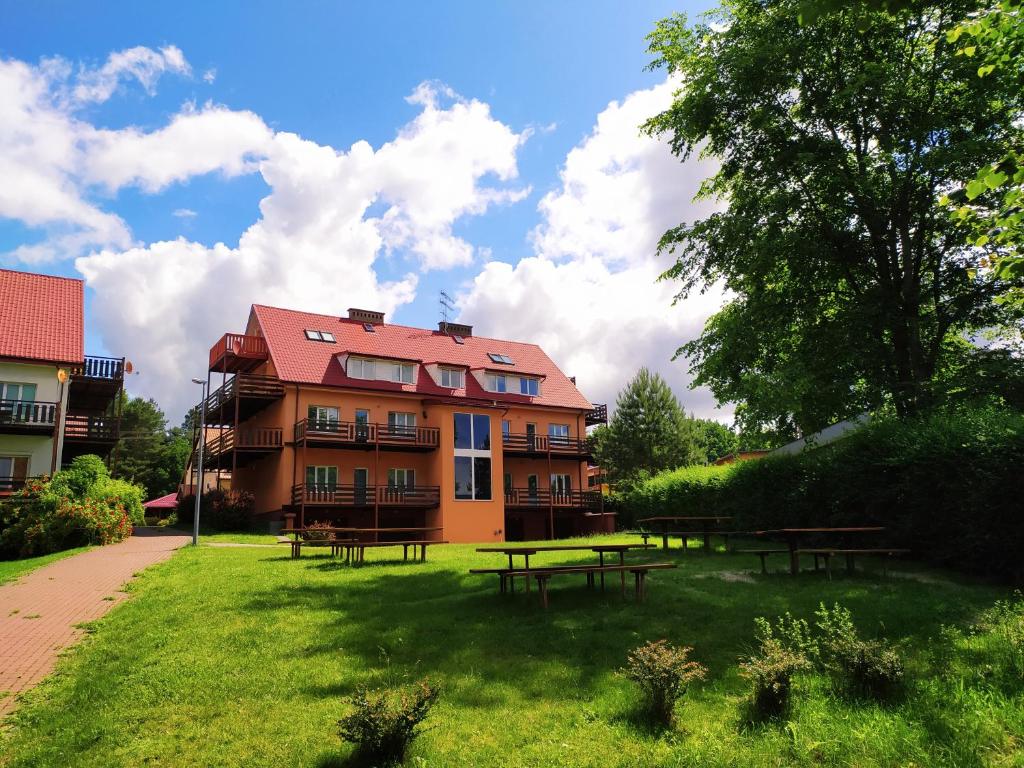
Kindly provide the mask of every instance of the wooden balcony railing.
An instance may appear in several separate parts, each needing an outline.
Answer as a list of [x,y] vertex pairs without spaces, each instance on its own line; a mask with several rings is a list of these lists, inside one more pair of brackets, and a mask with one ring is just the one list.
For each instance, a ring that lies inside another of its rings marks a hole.
[[585,415],[585,426],[591,426],[603,424],[607,424],[608,420],[607,404],[594,404],[594,408]]
[[11,400],[0,400],[0,431],[5,427],[14,429],[39,431],[52,430],[55,426],[58,409],[56,403],[50,402]]
[[503,447],[506,452],[515,453],[547,453],[572,456],[586,456],[591,452],[591,444],[589,440],[565,436],[557,436],[511,433],[504,433],[502,437]]
[[66,414],[64,421],[64,432],[65,440],[79,441],[115,442],[118,438],[119,426],[116,417],[107,415],[92,415]]
[[575,490],[561,491],[546,489],[512,488],[505,490],[504,497],[506,507],[569,508],[584,510],[597,510],[600,505],[600,494],[595,492]]
[[209,366],[211,370],[215,370],[228,358],[232,358],[259,361],[266,360],[268,356],[268,351],[265,339],[261,337],[242,334],[227,333],[211,347],[209,357]]
[[80,379],[85,378],[112,381],[122,381],[124,373],[124,358],[116,358],[92,356],[87,356],[82,365],[71,366],[71,377]]
[[304,419],[295,424],[294,435],[296,442],[316,440],[335,443],[340,446],[367,447],[378,445],[392,448],[418,450],[430,450],[438,448],[440,440],[440,430],[436,428],[373,423],[349,422],[326,419]]
[[313,484],[296,484],[292,490],[292,505],[299,505],[350,507],[368,507],[377,504],[382,506],[413,507],[424,508],[438,506],[440,499],[440,489],[436,486],[370,486]]
[[245,451],[273,451],[279,449],[283,446],[283,430],[279,428],[249,427],[241,427],[237,429],[226,429],[222,433],[212,432],[205,446],[205,454],[207,458],[214,458],[234,450]]
[[206,403],[206,410],[208,414],[214,414],[224,405],[231,401],[236,397],[271,400],[282,397],[284,393],[284,386],[278,378],[259,374],[237,373],[222,386],[210,393]]

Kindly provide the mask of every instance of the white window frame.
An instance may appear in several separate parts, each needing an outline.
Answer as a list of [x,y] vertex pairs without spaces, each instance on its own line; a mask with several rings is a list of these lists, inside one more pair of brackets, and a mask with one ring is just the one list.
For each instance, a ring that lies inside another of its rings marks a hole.
[[520,377],[520,394],[535,397],[540,396],[540,380],[535,378],[527,377]]
[[[336,424],[340,423],[340,409],[335,406],[324,406],[311,404],[307,406],[307,423],[311,419],[318,423],[329,422]],[[315,416],[310,417],[309,412],[315,410]]]
[[399,412],[389,411],[387,424],[390,437],[401,437],[414,438],[416,434],[416,414],[412,412]]
[[462,369],[446,367],[440,368],[440,385],[447,388],[460,389],[464,387],[464,373]]
[[350,377],[365,380],[371,380],[376,379],[376,361],[371,359],[356,357],[349,357],[347,365],[347,375]]
[[[470,425],[469,444],[471,448],[454,448],[454,455],[457,459],[461,457],[470,459],[470,468],[471,498],[461,498],[457,496],[453,499],[457,502],[494,501],[493,487],[493,473],[494,463],[491,449],[486,450],[473,448],[475,444],[474,425],[474,416],[487,416],[489,433],[491,432],[490,416],[486,414],[474,414],[470,412],[456,412],[452,414],[453,422],[459,416],[468,416]],[[490,499],[477,499],[476,469],[475,462],[476,458],[487,458],[491,465],[490,479]],[[489,445],[493,446],[493,440],[489,440]]]
[[505,374],[489,373],[486,376],[487,387],[489,391],[499,393],[507,393],[507,377]]
[[[337,488],[339,484],[339,478],[338,467],[335,465],[306,465],[306,471],[305,476],[306,484],[309,485],[308,481],[310,468],[314,470],[314,481],[313,486],[316,488]],[[320,470],[324,470],[325,477],[329,477],[331,469],[334,471],[334,483],[332,487],[327,479],[322,484],[317,477],[319,474]]]
[[[389,468],[388,473],[388,489],[396,489],[411,490],[415,489],[415,468]],[[411,477],[412,482],[408,482]],[[398,481],[401,477],[401,482]]]
[[552,473],[550,476],[550,489],[553,495],[571,495],[572,490],[571,475],[567,473]]
[[392,363],[390,378],[391,381],[397,383],[406,383],[410,384],[414,382],[414,365],[411,363]]
[[[0,381],[0,400],[35,402],[36,394],[38,390],[38,386],[36,383],[24,382]],[[27,400],[24,396],[24,392],[26,387],[32,387],[32,398]],[[17,396],[14,396],[13,389],[17,389]]]

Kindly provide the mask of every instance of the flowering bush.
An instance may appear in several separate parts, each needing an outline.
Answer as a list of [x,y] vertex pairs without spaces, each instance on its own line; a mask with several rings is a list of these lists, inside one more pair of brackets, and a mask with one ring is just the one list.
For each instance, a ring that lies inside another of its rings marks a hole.
[[0,555],[18,557],[38,555],[87,544],[107,544],[121,541],[132,533],[133,521],[142,519],[142,489],[124,481],[112,480],[101,460],[94,456],[83,456],[75,459],[69,468],[57,473],[52,480],[43,479],[31,482],[0,506]]
[[691,648],[674,646],[663,640],[646,643],[630,652],[623,674],[639,685],[644,695],[646,708],[653,719],[658,723],[665,726],[671,725],[674,719],[675,702],[684,695],[690,682],[704,679],[707,669],[697,662],[688,659]]
[[410,743],[418,733],[420,725],[440,696],[440,690],[425,679],[409,689],[388,689],[371,690],[360,686],[349,699],[350,712],[338,721],[339,734],[342,739],[356,745],[358,754],[364,763],[375,765],[391,765],[402,761]]

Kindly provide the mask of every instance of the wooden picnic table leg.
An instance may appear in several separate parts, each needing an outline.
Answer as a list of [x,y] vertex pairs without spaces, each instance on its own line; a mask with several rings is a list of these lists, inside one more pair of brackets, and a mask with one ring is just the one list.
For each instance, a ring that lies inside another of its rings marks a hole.
[[[600,581],[602,593],[605,589],[605,575],[602,569],[600,576]],[[599,565],[603,570],[604,564],[604,554],[602,550],[599,554]]]
[[828,581],[832,581],[831,570],[831,556],[827,554],[824,556],[826,573]]
[[669,548],[669,537],[667,532],[664,532],[662,537],[663,541],[663,549],[667,551]]
[[408,544],[403,544],[403,561],[407,561],[408,559]]
[[[529,554],[524,554],[524,570],[525,574],[524,578],[525,584],[525,590],[528,594],[530,591],[529,558]],[[545,594],[545,608],[546,606],[546,592]]]
[[540,591],[542,606],[546,611],[548,607],[547,584],[547,576],[537,577],[538,586]]
[[761,570],[762,574],[767,575],[768,573],[766,565],[767,554],[763,552],[760,552],[759,555],[761,563]]
[[846,556],[846,568],[847,572],[851,574],[855,572],[854,555],[848,553]]
[[[625,570],[620,570],[621,590],[624,597],[625,594]],[[624,567],[624,551],[620,549],[619,554],[620,564],[619,562],[620,567]]]
[[705,529],[703,533],[703,547],[705,552],[710,552],[712,548],[711,545],[711,533],[709,529]]
[[799,559],[799,555],[797,551],[797,542],[791,537],[787,538],[787,543],[790,553],[790,564],[791,574],[795,576],[799,574],[800,566]]
[[681,542],[682,546],[683,554],[686,554],[688,549],[688,536],[684,534],[681,537]]
[[426,562],[426,557],[427,545],[422,543],[421,548],[421,560],[422,562]]

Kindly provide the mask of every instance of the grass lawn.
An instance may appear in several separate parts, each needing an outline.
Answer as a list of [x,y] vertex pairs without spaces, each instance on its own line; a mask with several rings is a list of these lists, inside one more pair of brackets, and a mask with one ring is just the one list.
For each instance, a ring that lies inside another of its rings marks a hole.
[[[679,569],[650,575],[647,603],[586,589],[582,575],[552,580],[550,611],[542,612],[536,593],[498,596],[495,577],[472,577],[466,569],[500,565],[500,557],[475,553],[472,546],[434,547],[426,564],[380,561],[395,552],[367,552],[368,564],[352,569],[319,553],[296,560],[269,548],[183,548],[169,561],[145,572],[133,586],[134,597],[95,624],[91,635],[17,711],[0,746],[4,766],[344,766],[350,751],[335,735],[344,697],[358,683],[428,676],[442,686],[442,697],[428,719],[430,727],[413,745],[409,763],[416,766],[763,766],[1024,765],[1019,734],[1024,733],[1024,688],[985,675],[985,655],[967,640],[953,645],[941,631],[943,625],[966,625],[1008,590],[964,582],[946,574],[900,566],[896,577],[839,574],[831,584],[820,574],[760,576],[754,556],[672,552]],[[886,705],[844,700],[813,674],[801,678],[796,705],[787,722],[750,726],[743,711],[748,684],[738,675],[737,658],[751,647],[755,617],[789,612],[809,618],[820,600],[848,606],[866,637],[882,631],[904,651],[912,684],[905,699]],[[693,657],[709,667],[709,680],[693,687],[678,710],[678,726],[668,733],[651,729],[636,715],[634,686],[616,673],[630,648],[658,637],[694,647]],[[537,561],[591,560],[560,553]],[[636,558],[664,559],[660,550]]]
[[91,547],[85,546],[45,555],[14,560],[6,560],[0,561],[0,585],[12,581],[38,568],[78,553],[86,551]]

